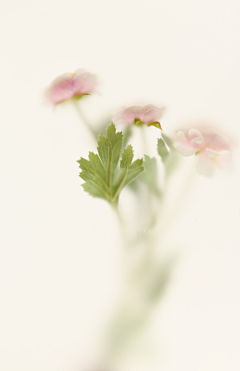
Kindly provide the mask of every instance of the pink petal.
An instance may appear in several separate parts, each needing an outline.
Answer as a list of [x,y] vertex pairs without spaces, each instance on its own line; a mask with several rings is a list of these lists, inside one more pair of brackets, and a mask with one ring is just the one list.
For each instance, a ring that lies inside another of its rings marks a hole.
[[191,143],[197,144],[198,145],[203,143],[203,137],[201,133],[198,129],[190,129],[188,132],[189,140],[190,138]]
[[221,168],[222,168],[226,167],[230,165],[232,159],[232,155],[230,151],[224,150],[219,152],[219,156],[216,159],[216,165]]
[[188,142],[186,142],[186,144],[183,142],[175,142],[174,145],[175,148],[179,151],[182,156],[186,157],[190,156],[194,154],[198,151],[198,149],[194,147],[188,145]]
[[159,121],[161,118],[165,109],[166,108],[161,108],[161,109],[152,105],[148,105],[144,107],[143,108],[143,113],[142,122],[147,124],[155,122],[159,122]]
[[206,177],[210,177],[213,176],[215,168],[214,161],[208,156],[206,151],[202,151],[201,153],[196,156],[196,161],[195,165],[196,169],[197,173]]
[[177,150],[184,156],[189,156],[196,152],[196,169],[199,174],[206,176],[212,176],[216,167],[224,167],[229,163],[231,156],[229,149],[230,145],[228,141],[222,136],[216,132],[211,129],[205,128],[201,129],[201,131],[195,128],[190,130],[178,131],[177,134],[178,141],[174,145]]
[[78,70],[74,73],[67,73],[60,76],[54,80],[46,92],[46,97],[47,101],[55,105],[64,101],[80,95],[89,94],[95,90],[96,84],[96,76],[86,71],[82,70]]
[[205,146],[214,150],[218,152],[222,150],[229,150],[229,144],[227,140],[222,136],[217,133],[206,129],[202,131]]
[[143,107],[141,106],[131,106],[127,108],[125,108],[117,112],[113,117],[113,122],[116,124],[122,124],[129,125],[133,124],[136,119],[141,120],[142,123],[148,124],[156,122],[158,122],[162,115],[164,110],[164,108],[158,108],[152,105],[147,105]]
[[52,103],[52,104],[56,104],[68,99],[72,98],[74,94],[73,87],[72,77],[71,74],[64,74],[55,79],[50,86],[46,93],[46,94],[48,101]]
[[132,107],[125,108],[115,113],[112,120],[114,124],[122,124],[129,125],[133,124],[135,119],[142,119],[143,114],[142,109],[142,107],[138,106],[130,106]]
[[[186,157],[190,156],[194,154],[199,150],[199,146],[195,143],[194,144],[194,139],[199,137],[199,133],[196,133],[196,129],[192,129],[187,133],[185,135],[184,131],[178,131],[177,134],[178,141],[174,143],[174,147],[179,151],[181,155]],[[193,137],[192,138],[192,140],[189,139],[189,136]]]
[[125,110],[123,115],[126,122],[129,123],[133,123],[135,119],[139,119],[142,120],[143,115],[143,111],[141,106],[131,106]]
[[178,139],[182,141],[186,141],[187,143],[187,139],[183,131],[178,131],[176,135],[177,135]]
[[209,148],[206,148],[207,154],[210,158],[215,159],[220,155],[219,152],[216,151]]
[[74,90],[75,95],[78,95],[89,94],[94,91],[95,88],[97,83],[97,79],[95,75],[89,73],[84,71],[79,72],[81,73],[76,74],[76,75],[73,80]]

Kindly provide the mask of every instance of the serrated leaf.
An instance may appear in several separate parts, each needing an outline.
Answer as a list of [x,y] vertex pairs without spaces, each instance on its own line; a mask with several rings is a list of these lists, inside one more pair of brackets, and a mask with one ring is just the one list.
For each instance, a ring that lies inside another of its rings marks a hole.
[[167,148],[165,143],[162,138],[159,138],[158,140],[157,147],[158,153],[162,159],[163,162],[165,162],[169,154],[169,152]]
[[122,157],[122,159],[120,165],[121,168],[125,168],[131,164],[133,157],[133,149],[131,145],[130,146],[129,144],[127,148],[123,150]]
[[83,185],[84,190],[92,196],[102,198],[110,202],[117,202],[118,200],[119,194],[123,187],[137,177],[143,170],[143,159],[132,162],[133,158],[133,149],[131,145],[124,149],[121,157],[120,166],[118,165],[120,158],[122,147],[122,132],[116,132],[115,124],[110,124],[107,129],[106,136],[99,135],[97,151],[98,149],[98,155],[90,151],[88,160],[81,158],[78,162],[82,171],[81,171],[80,176],[85,182]]
[[127,178],[125,184],[125,185],[129,183],[139,175],[144,169],[143,164],[143,160],[141,159],[137,159],[139,160],[135,160],[132,164],[128,166],[128,171]]
[[121,132],[116,133],[116,129],[113,123],[107,127],[107,136],[99,135],[98,144],[97,148],[100,158],[105,169],[107,177],[106,181],[110,188],[113,180],[114,172],[117,166],[120,157],[122,146],[122,138],[123,136]]
[[120,172],[118,178],[118,179],[115,184],[115,190],[114,188],[115,197],[117,197],[121,189],[124,187],[137,177],[143,170],[143,160],[141,159],[137,160],[132,163],[133,155],[133,150],[131,145],[130,145],[125,149],[123,150],[121,163],[120,164]]

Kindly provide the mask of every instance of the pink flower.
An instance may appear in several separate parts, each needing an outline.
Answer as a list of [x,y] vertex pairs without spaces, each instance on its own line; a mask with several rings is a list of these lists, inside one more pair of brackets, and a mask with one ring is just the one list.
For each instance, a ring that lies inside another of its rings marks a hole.
[[177,137],[178,139],[174,146],[179,151],[181,155],[186,156],[190,156],[196,153],[196,169],[199,174],[206,176],[212,176],[214,172],[216,166],[221,168],[225,166],[229,161],[231,157],[230,149],[228,141],[221,135],[209,129],[204,128],[201,131],[197,129],[193,129],[180,131],[177,132]]
[[124,108],[116,113],[113,118],[113,120],[112,120],[114,124],[120,124],[131,125],[133,124],[137,125],[141,125],[145,124],[149,126],[153,125],[161,129],[161,125],[159,121],[165,109],[166,108],[158,108],[153,105],[148,105],[144,106],[133,106],[126,108]]
[[73,98],[80,98],[84,95],[88,95],[94,91],[96,86],[97,81],[96,80],[96,76],[86,71],[78,69],[75,73],[66,73],[58,77],[52,82],[50,86],[46,91],[46,98],[49,103],[56,105],[64,101],[69,100]]

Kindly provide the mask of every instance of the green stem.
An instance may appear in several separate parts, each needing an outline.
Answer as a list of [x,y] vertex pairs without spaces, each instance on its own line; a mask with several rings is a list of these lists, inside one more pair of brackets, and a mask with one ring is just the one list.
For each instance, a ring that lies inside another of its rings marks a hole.
[[129,239],[127,235],[126,226],[123,218],[121,213],[120,212],[118,204],[119,203],[113,202],[111,204],[115,213],[115,214],[117,217],[119,227],[120,235],[122,242],[122,243],[125,247],[129,247],[131,244]]
[[162,240],[164,238],[169,229],[168,230],[168,225],[172,226],[178,217],[179,214],[183,207],[190,192],[190,189],[192,185],[196,175],[196,170],[195,172],[191,165],[189,171],[189,172],[185,178],[184,177],[184,182],[178,193],[175,201],[172,207],[171,207],[166,210],[166,204],[167,186],[168,184],[165,185],[165,194],[164,194],[162,206],[158,221],[158,231],[161,236]]
[[115,192],[115,193],[112,198],[112,201],[114,201],[118,195],[121,189],[121,188],[125,181],[127,176],[128,170],[127,168],[126,171],[126,172],[123,178],[116,191]]
[[142,149],[144,154],[147,154],[148,152],[148,148],[146,138],[146,132],[145,128],[146,130],[145,126],[141,126],[140,128],[141,132],[142,142]]
[[91,134],[95,141],[97,138],[97,133],[92,127],[88,120],[83,113],[79,106],[78,101],[74,100],[72,100],[73,105],[75,108],[80,118],[85,125],[85,126]]

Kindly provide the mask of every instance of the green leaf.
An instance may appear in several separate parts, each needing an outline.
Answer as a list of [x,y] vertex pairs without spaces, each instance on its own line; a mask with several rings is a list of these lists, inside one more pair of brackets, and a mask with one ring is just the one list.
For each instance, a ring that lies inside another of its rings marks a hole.
[[129,146],[127,148],[123,150],[121,164],[120,162],[120,167],[121,169],[124,168],[128,167],[131,163],[133,158],[133,149],[131,145],[127,145]]
[[[112,203],[118,201],[119,194],[123,187],[137,177],[143,170],[143,161],[142,159],[132,162],[133,158],[133,149],[131,145],[124,149],[121,156],[123,137],[121,132],[117,132],[113,123],[107,127],[106,136],[99,135],[98,142],[98,155],[90,151],[88,160],[81,158],[78,162],[82,171],[81,171],[80,176],[85,182],[83,185],[84,190],[94,197],[102,198]],[[120,166],[119,165],[120,155],[121,157]]]
[[174,148],[173,145],[172,139],[166,135],[167,134],[162,133],[162,137],[164,141],[168,146],[170,149]]
[[116,129],[113,123],[107,127],[107,136],[99,135],[98,144],[97,149],[101,160],[105,170],[106,182],[110,188],[113,180],[113,176],[119,160],[121,152],[122,146],[122,137],[123,137],[121,132],[116,133]]
[[123,147],[125,147],[127,145],[128,141],[132,134],[132,126],[127,126],[127,127],[124,132],[123,135]]
[[[178,151],[174,148],[173,143],[171,138],[164,134],[162,134],[163,140],[162,139],[158,139],[158,152],[160,156],[161,156],[165,166],[166,175],[167,179],[173,172],[177,166],[180,158]],[[164,144],[166,148],[165,142],[166,143],[169,149],[167,156],[164,157],[164,151],[163,146]],[[161,143],[159,142],[162,141]]]
[[162,159],[163,162],[165,162],[169,154],[169,152],[167,148],[165,143],[162,138],[159,138],[158,140],[157,147],[158,153]]

